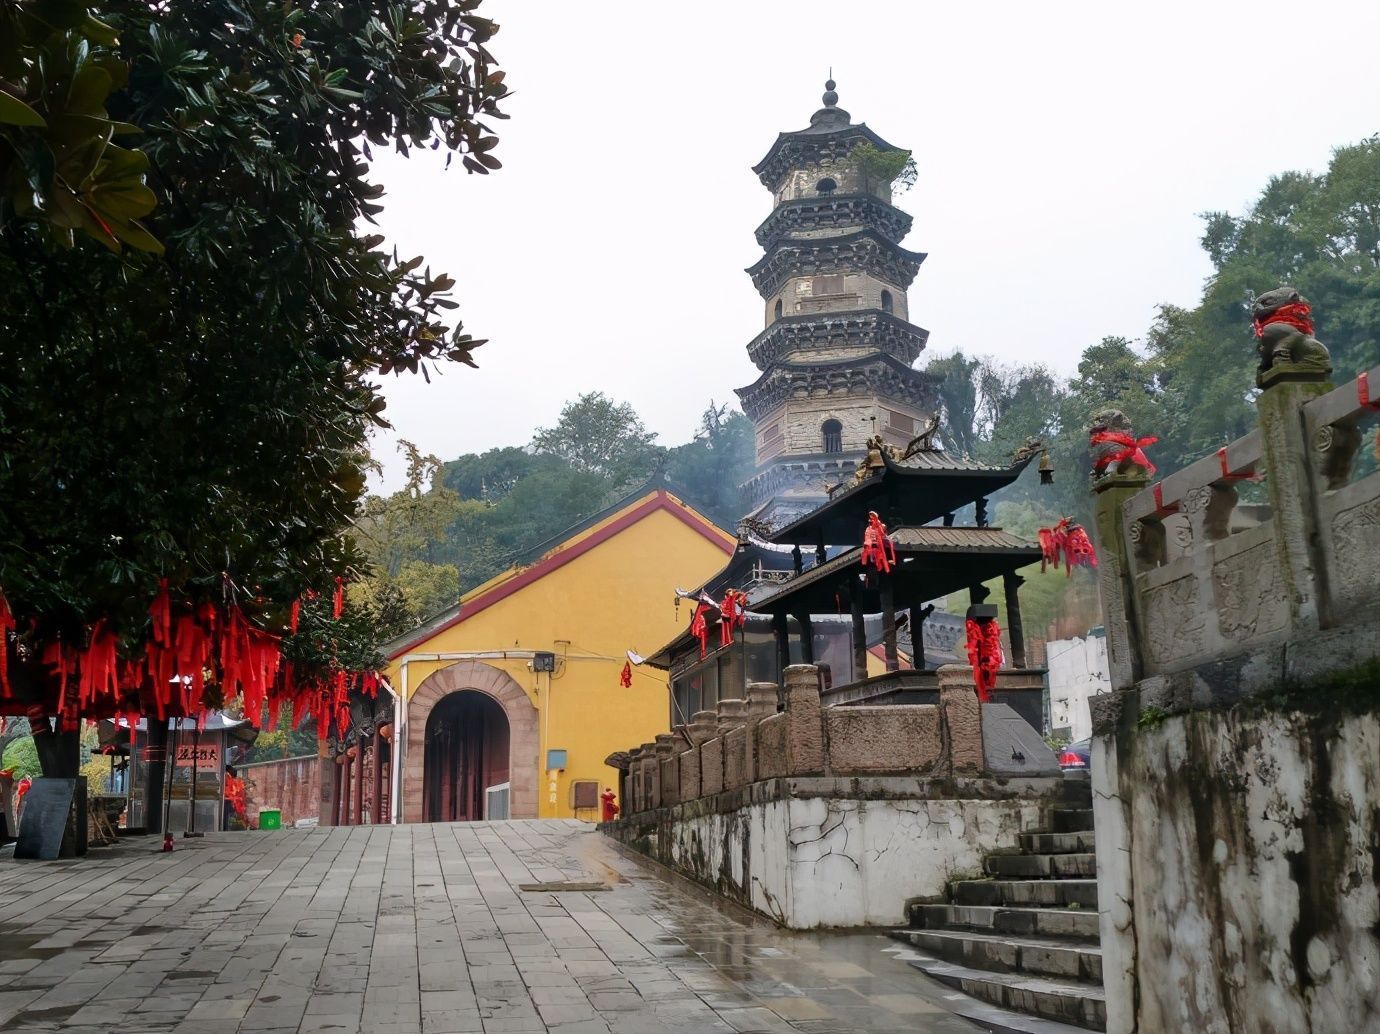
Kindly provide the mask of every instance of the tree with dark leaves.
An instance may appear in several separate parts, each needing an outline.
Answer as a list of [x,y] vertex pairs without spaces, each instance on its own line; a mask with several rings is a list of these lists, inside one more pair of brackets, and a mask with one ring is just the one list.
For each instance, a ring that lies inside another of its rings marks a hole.
[[374,0],[300,6],[269,0],[213,0],[169,4],[111,0],[96,11],[74,0],[20,0],[0,7],[0,435],[0,583],[10,611],[8,705],[54,714],[57,673],[41,659],[43,643],[82,649],[97,622],[119,633],[122,655],[135,656],[149,633],[148,607],[162,578],[181,607],[232,602],[263,629],[284,632],[292,600],[355,570],[360,559],[346,535],[365,487],[366,432],[384,421],[377,375],[472,359],[477,342],[452,318],[451,279],[388,251],[360,226],[379,213],[383,186],[370,178],[371,147],[445,148],[476,174],[498,167],[490,124],[507,89],[485,46],[497,27],[477,14],[478,0]]

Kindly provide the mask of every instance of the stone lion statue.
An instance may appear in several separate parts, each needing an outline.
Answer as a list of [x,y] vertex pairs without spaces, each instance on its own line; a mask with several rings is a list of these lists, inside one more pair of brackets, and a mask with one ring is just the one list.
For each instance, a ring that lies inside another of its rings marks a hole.
[[1282,286],[1258,296],[1254,303],[1252,313],[1260,359],[1259,372],[1264,373],[1278,364],[1288,364],[1308,371],[1331,372],[1330,355],[1326,347],[1314,338],[1310,304],[1296,288]]
[[[1145,468],[1131,455],[1127,455],[1127,442],[1135,443],[1135,439],[1131,423],[1122,411],[1110,408],[1096,413],[1087,429],[1090,441],[1089,449],[1093,460],[1095,477],[1113,474],[1133,474]],[[1120,441],[1096,441],[1102,435],[1116,436]]]

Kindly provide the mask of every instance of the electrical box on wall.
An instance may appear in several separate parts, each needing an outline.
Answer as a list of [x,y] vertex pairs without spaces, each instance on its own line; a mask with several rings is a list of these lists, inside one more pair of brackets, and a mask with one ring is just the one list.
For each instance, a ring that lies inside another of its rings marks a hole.
[[557,770],[564,770],[567,765],[567,749],[549,749],[547,752],[547,763],[546,767],[548,771]]
[[532,666],[534,672],[539,672],[554,673],[556,667],[555,660],[555,654],[550,652],[538,652],[534,654]]

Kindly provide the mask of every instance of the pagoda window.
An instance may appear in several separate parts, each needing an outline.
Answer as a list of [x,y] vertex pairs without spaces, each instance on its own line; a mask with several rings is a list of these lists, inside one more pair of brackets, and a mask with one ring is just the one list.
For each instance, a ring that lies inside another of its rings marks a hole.
[[887,410],[889,428],[907,435],[913,435],[916,430],[916,422],[914,418],[899,412]]
[[884,312],[891,313],[894,311],[894,305],[891,293],[887,290],[883,289],[880,296],[881,307]]
[[774,310],[774,319],[780,319],[783,315],[783,300],[778,298],[775,303]]
[[820,296],[839,295],[844,293],[846,288],[844,274],[826,274],[810,278],[811,288],[810,293],[814,296]]
[[829,419],[822,424],[823,449],[824,453],[839,453],[843,452],[842,437],[842,426],[839,420]]
[[832,193],[837,189],[838,183],[832,178],[826,177],[819,180],[816,186],[817,193],[821,195],[827,195]]

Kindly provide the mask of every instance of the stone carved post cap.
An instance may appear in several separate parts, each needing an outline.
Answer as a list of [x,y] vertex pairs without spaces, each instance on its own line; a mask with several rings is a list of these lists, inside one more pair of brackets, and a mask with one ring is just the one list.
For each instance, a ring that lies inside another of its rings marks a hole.
[[936,672],[937,677],[941,691],[945,689],[955,688],[974,689],[974,670],[970,665],[956,664],[947,664],[939,667]]
[[719,732],[741,725],[747,713],[747,701],[740,699],[719,700],[717,713],[718,717],[717,727]]
[[775,683],[765,682],[754,682],[747,685],[748,698],[747,703],[747,712],[750,717],[759,717],[777,712],[778,688]]
[[695,713],[691,722],[686,729],[686,734],[691,748],[696,747],[714,736],[717,730],[719,718],[717,711],[703,710]]
[[815,664],[802,664],[785,667],[784,678],[786,689],[786,705],[788,710],[804,708],[814,710],[820,709],[819,669]]
[[657,758],[662,759],[669,757],[675,752],[676,746],[676,741],[681,738],[671,733],[665,733],[657,735],[653,751]]

